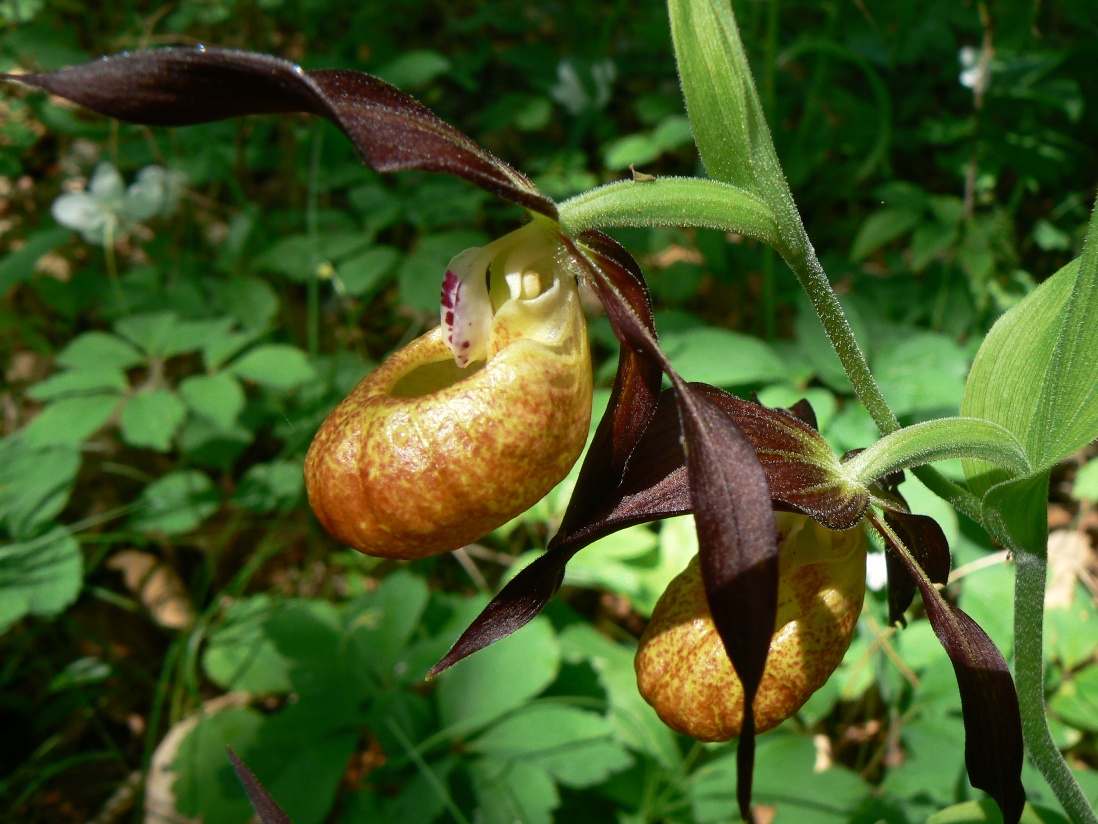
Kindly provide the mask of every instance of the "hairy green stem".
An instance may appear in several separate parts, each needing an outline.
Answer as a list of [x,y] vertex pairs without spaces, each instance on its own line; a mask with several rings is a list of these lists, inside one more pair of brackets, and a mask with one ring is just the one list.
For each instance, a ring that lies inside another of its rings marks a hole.
[[991,421],[969,417],[954,417],[928,421],[903,428],[884,437],[846,462],[844,467],[860,483],[869,483],[894,471],[952,458],[969,458],[989,461],[1017,475],[1028,475],[1032,469],[1022,446],[1009,430]]
[[1098,824],[1098,817],[1079,786],[1054,741],[1048,727],[1044,696],[1043,663],[1043,619],[1047,566],[1046,552],[1015,546],[1016,580],[1014,602],[1014,657],[1015,675],[1025,744],[1031,758],[1074,824]]
[[796,275],[808,295],[830,341],[835,350],[859,400],[867,409],[881,433],[886,435],[900,428],[899,421],[884,398],[838,300],[818,259],[805,234],[803,240],[782,251],[787,263]]
[[979,498],[970,491],[947,478],[930,466],[912,468],[913,474],[933,493],[950,504],[959,512],[978,524],[982,522],[982,510]]

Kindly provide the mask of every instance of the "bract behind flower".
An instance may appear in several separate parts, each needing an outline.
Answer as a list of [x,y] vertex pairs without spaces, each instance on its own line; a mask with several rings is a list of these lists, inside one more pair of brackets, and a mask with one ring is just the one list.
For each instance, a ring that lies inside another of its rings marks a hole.
[[[473,541],[529,508],[565,476],[582,451],[590,425],[592,378],[588,341],[575,279],[558,255],[559,245],[547,227],[531,224],[481,250],[489,254],[461,254],[462,279],[471,284],[488,283],[488,290],[470,289],[468,300],[491,301],[471,308],[473,317],[490,310],[487,342],[474,338],[473,347],[484,349],[485,356],[463,368],[456,358],[451,328],[444,323],[395,353],[353,390],[325,421],[309,449],[304,472],[311,505],[324,526],[341,541],[372,556],[411,559],[453,550]],[[467,266],[472,257],[482,262],[479,269]]]
[[[841,661],[851,640],[864,599],[866,538],[862,526],[837,533],[800,514],[775,513],[779,537],[779,588],[777,617],[763,676],[754,703],[758,733],[771,729],[796,712],[828,678]],[[672,582],[658,602],[649,625],[641,640],[635,663],[640,692],[669,726],[703,741],[724,741],[739,737],[743,722],[743,690],[710,616],[697,558]]]

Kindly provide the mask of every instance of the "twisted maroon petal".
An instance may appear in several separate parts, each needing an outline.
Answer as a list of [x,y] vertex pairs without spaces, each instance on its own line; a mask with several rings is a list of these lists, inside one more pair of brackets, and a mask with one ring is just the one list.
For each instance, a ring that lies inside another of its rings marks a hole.
[[54,72],[1,77],[44,90],[119,120],[149,125],[174,126],[197,124],[247,115],[298,112],[314,114],[332,121],[353,143],[367,165],[380,172],[414,169],[453,174],[511,202],[556,219],[554,202],[540,194],[526,177],[502,162],[405,93],[375,77],[355,71],[327,70],[306,72],[291,62],[272,56],[241,51],[198,47],[133,52]]

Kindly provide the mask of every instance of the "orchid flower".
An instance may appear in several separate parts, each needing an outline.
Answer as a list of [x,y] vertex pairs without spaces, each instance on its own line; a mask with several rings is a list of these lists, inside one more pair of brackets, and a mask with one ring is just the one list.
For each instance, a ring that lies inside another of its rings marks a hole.
[[[933,520],[910,514],[895,488],[897,476],[874,477],[872,461],[837,458],[817,431],[808,404],[778,411],[681,378],[658,345],[649,294],[639,267],[625,249],[600,231],[565,232],[558,207],[528,180],[404,93],[374,77],[353,71],[308,71],[266,55],[198,47],[136,52],[57,72],[7,77],[125,121],[173,127],[253,114],[304,112],[326,117],[344,132],[370,167],[380,172],[415,169],[455,175],[528,210],[531,222],[488,246],[460,253],[444,276],[439,327],[398,352],[362,382],[325,422],[310,450],[306,470],[310,500],[319,518],[340,540],[369,553],[408,558],[457,549],[520,512],[561,479],[581,452],[590,412],[591,371],[576,282],[585,278],[601,299],[621,347],[611,401],[596,431],[559,530],[545,553],[501,590],[432,673],[519,629],[539,612],[560,585],[568,559],[598,538],[631,525],[691,512],[695,518],[700,552],[689,585],[713,630],[711,651],[727,659],[738,686],[723,696],[736,718],[718,732],[738,734],[738,796],[742,815],[749,818],[755,733],[797,710],[796,700],[772,710],[774,667],[784,661],[799,672],[816,653],[782,653],[783,592],[801,592],[806,607],[793,609],[804,634],[819,620],[804,618],[814,597],[841,589],[841,637],[825,639],[827,658],[811,662],[799,691],[814,690],[841,659],[864,582],[853,569],[864,560],[864,543],[857,542],[822,566],[805,558],[850,542],[843,532],[872,524],[890,546],[890,611],[899,620],[917,588],[958,675],[967,734],[966,755],[971,781],[994,796],[1008,822],[1018,822],[1025,797],[1019,780],[1022,749],[1017,699],[1005,660],[979,627],[938,593],[950,565],[945,540]],[[774,511],[798,514],[804,548],[790,550],[793,525]]]

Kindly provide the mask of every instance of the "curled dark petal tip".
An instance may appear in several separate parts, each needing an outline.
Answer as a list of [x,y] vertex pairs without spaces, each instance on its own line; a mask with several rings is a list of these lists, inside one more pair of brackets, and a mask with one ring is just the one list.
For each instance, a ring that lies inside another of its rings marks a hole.
[[802,398],[787,410],[795,417],[808,425],[819,432],[818,420],[814,409],[807,398]]
[[261,824],[292,824],[291,820],[243,761],[236,754],[231,747],[227,747],[228,755],[240,781],[244,788]]

